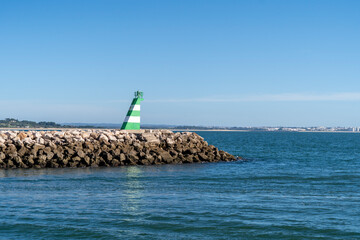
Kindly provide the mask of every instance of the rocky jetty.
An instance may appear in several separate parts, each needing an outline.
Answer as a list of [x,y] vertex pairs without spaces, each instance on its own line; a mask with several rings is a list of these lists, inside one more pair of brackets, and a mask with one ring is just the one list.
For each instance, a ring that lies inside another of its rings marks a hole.
[[40,168],[91,167],[112,166],[137,165],[176,164],[202,162],[230,161],[237,160],[234,156],[218,149],[214,146],[209,144],[201,137],[195,133],[185,132],[181,132],[174,133],[168,130],[146,130],[136,131],[114,130],[64,130],[60,131],[0,131],[0,168],[8,169],[13,168]]

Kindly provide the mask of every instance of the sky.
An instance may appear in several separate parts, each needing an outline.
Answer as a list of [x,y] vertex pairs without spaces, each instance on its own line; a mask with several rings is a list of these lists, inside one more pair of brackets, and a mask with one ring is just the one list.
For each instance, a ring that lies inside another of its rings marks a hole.
[[22,120],[88,123],[122,123],[135,91],[140,90],[145,93],[141,108],[141,121],[145,124],[195,125],[210,126],[360,126],[360,0],[291,0],[183,0],[179,1],[131,0],[1,0],[0,5],[0,119],[11,117]]

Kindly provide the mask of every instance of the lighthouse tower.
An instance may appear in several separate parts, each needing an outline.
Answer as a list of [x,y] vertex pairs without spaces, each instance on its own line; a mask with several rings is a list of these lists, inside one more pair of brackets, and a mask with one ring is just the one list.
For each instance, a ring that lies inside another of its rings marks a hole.
[[134,94],[135,96],[133,100],[125,118],[122,126],[121,129],[128,130],[139,130],[140,128],[140,102],[144,100],[143,97],[143,92],[137,91]]

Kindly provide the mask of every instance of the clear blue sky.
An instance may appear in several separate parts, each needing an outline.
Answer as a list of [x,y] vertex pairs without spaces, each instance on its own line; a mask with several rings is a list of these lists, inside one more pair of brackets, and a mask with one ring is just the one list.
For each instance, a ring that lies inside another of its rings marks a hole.
[[134,90],[143,90],[145,99],[142,105],[142,123],[232,126],[360,126],[360,1],[304,0],[263,1],[257,0],[240,1],[220,0],[142,1],[138,0],[116,1],[45,0],[40,1],[1,0],[0,8],[0,119],[8,117],[38,121],[43,120],[61,122],[121,123],[129,106]]

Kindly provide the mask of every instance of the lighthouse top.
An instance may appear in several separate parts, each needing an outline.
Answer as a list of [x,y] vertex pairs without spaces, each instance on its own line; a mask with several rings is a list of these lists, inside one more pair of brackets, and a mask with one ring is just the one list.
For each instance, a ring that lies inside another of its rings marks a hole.
[[143,92],[139,91],[137,91],[134,93],[135,97],[136,98],[143,98]]

